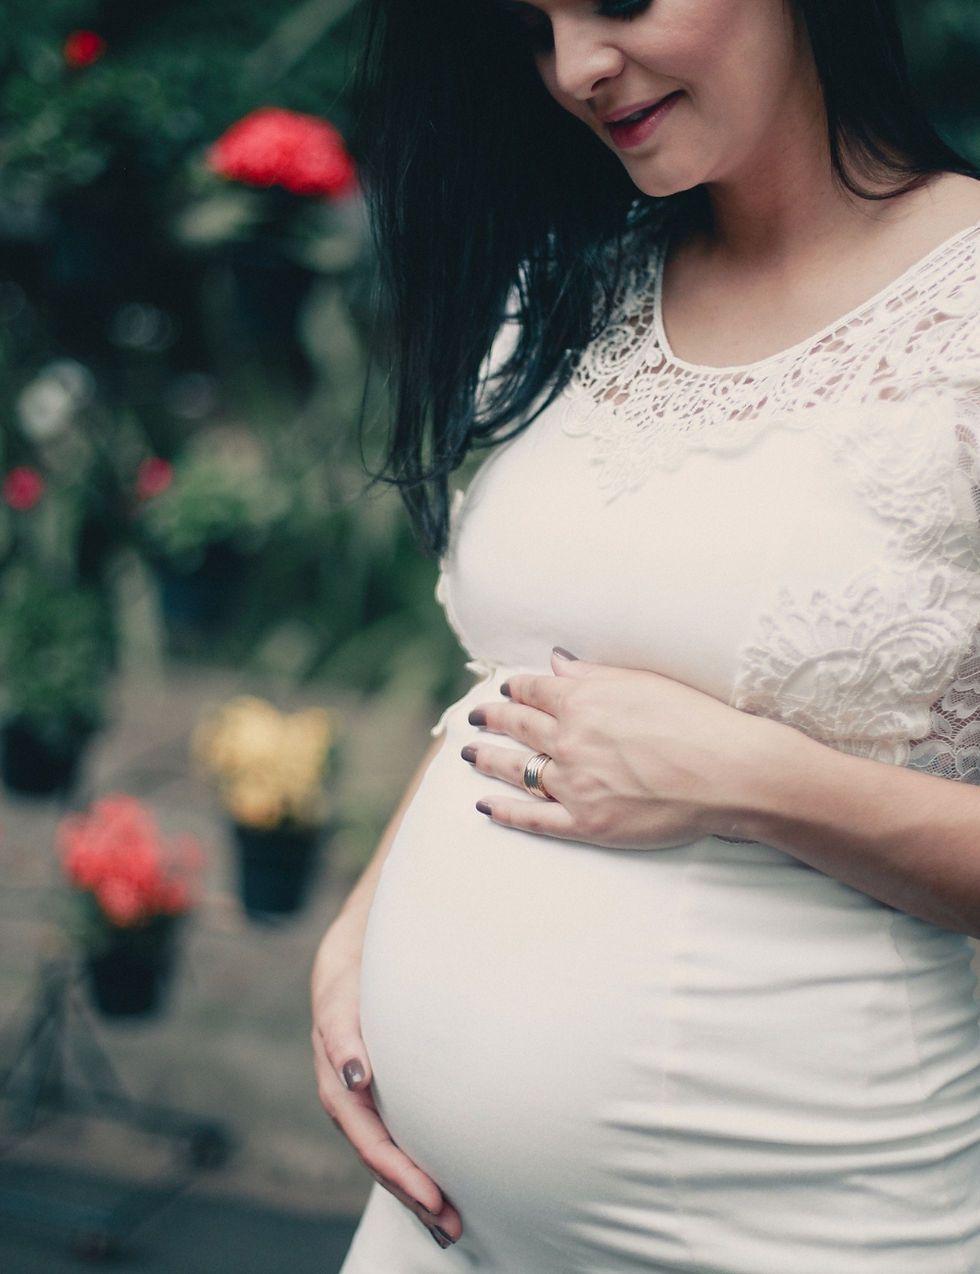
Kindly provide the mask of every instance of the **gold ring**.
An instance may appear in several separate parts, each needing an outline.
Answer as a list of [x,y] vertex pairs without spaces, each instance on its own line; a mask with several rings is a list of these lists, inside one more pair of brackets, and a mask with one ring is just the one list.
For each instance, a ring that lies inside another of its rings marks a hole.
[[546,766],[553,759],[548,755],[541,752],[530,757],[524,768],[523,777],[523,786],[527,792],[546,800],[554,800],[542,781],[542,775]]

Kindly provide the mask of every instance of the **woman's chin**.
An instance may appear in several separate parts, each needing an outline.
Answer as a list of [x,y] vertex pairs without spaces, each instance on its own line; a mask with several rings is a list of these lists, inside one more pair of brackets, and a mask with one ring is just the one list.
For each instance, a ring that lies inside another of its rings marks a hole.
[[623,162],[628,174],[639,192],[651,198],[662,199],[691,190],[703,184],[705,179],[703,174],[668,172],[643,165]]

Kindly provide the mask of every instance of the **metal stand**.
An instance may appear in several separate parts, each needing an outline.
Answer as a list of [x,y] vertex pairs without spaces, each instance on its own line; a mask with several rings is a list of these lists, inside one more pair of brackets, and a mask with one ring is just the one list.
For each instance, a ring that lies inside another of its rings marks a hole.
[[93,1018],[80,983],[82,974],[75,963],[62,957],[41,966],[38,989],[9,1066],[0,1073],[0,1100],[7,1108],[10,1126],[23,1137],[40,1124],[42,1112],[112,1120],[175,1141],[179,1152],[172,1175],[146,1187],[128,1187],[111,1207],[89,1207],[16,1189],[0,1188],[0,1214],[66,1230],[72,1251],[85,1259],[100,1260],[112,1255],[135,1226],[186,1186],[196,1170],[220,1167],[227,1158],[232,1144],[224,1125],[164,1107],[137,1102],[127,1094],[109,1058],[95,1035]]

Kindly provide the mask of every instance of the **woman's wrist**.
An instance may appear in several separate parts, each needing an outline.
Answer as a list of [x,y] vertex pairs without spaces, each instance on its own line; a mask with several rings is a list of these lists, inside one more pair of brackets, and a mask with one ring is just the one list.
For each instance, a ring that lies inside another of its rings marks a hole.
[[784,827],[786,820],[799,815],[801,789],[813,784],[829,750],[791,727],[768,719],[745,715],[737,749],[732,750],[723,772],[704,775],[709,790],[703,830],[705,834],[771,843]]
[[724,826],[712,828],[713,834],[770,845],[834,877],[882,897],[873,863],[881,854],[882,796],[877,786],[893,767],[844,754],[782,723],[760,720],[756,739],[740,753],[734,776],[735,797]]
[[905,767],[850,755],[813,740],[793,728],[771,723],[776,731],[767,742],[768,763],[740,788],[740,803],[734,808],[727,830],[719,826],[714,833],[752,840],[778,848],[810,866],[898,910],[956,931],[976,935],[980,932],[980,866],[975,828],[980,824],[980,793],[972,786],[918,773]]
[[761,799],[750,817],[758,839],[806,855],[813,845],[829,841],[863,844],[873,853],[879,839],[891,843],[896,829],[892,826],[888,790],[896,777],[901,781],[905,771],[876,761],[849,755],[786,726],[779,757],[761,790]]
[[337,968],[344,966],[355,966],[360,963],[366,922],[366,915],[362,917],[360,910],[352,911],[345,910],[341,911],[323,935],[316,957],[316,963]]

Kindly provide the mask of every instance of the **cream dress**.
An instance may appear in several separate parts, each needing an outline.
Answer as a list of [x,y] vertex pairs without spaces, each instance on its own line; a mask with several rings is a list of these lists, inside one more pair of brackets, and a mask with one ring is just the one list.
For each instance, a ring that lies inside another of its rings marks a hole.
[[456,513],[442,587],[447,612],[482,679],[444,718],[445,742],[408,812],[382,874],[365,941],[362,1014],[380,1108],[395,1140],[441,1185],[463,1216],[464,1240],[442,1253],[414,1218],[379,1188],[372,1197],[342,1274],[977,1274],[980,1269],[980,1045],[967,940],[893,910],[763,844],[704,839],[667,852],[617,852],[501,829],[473,809],[494,784],[463,763],[458,750],[475,736],[466,714],[515,670],[546,670],[553,644],[600,663],[658,670],[750,712],[782,720],[842,751],[974,782],[980,780],[980,540],[975,499],[980,418],[980,226],[956,235],[863,306],[806,342],[750,366],[714,370],[674,357],[660,321],[660,261],[633,270],[612,325],[588,352],[568,389],[528,430],[490,456]]

